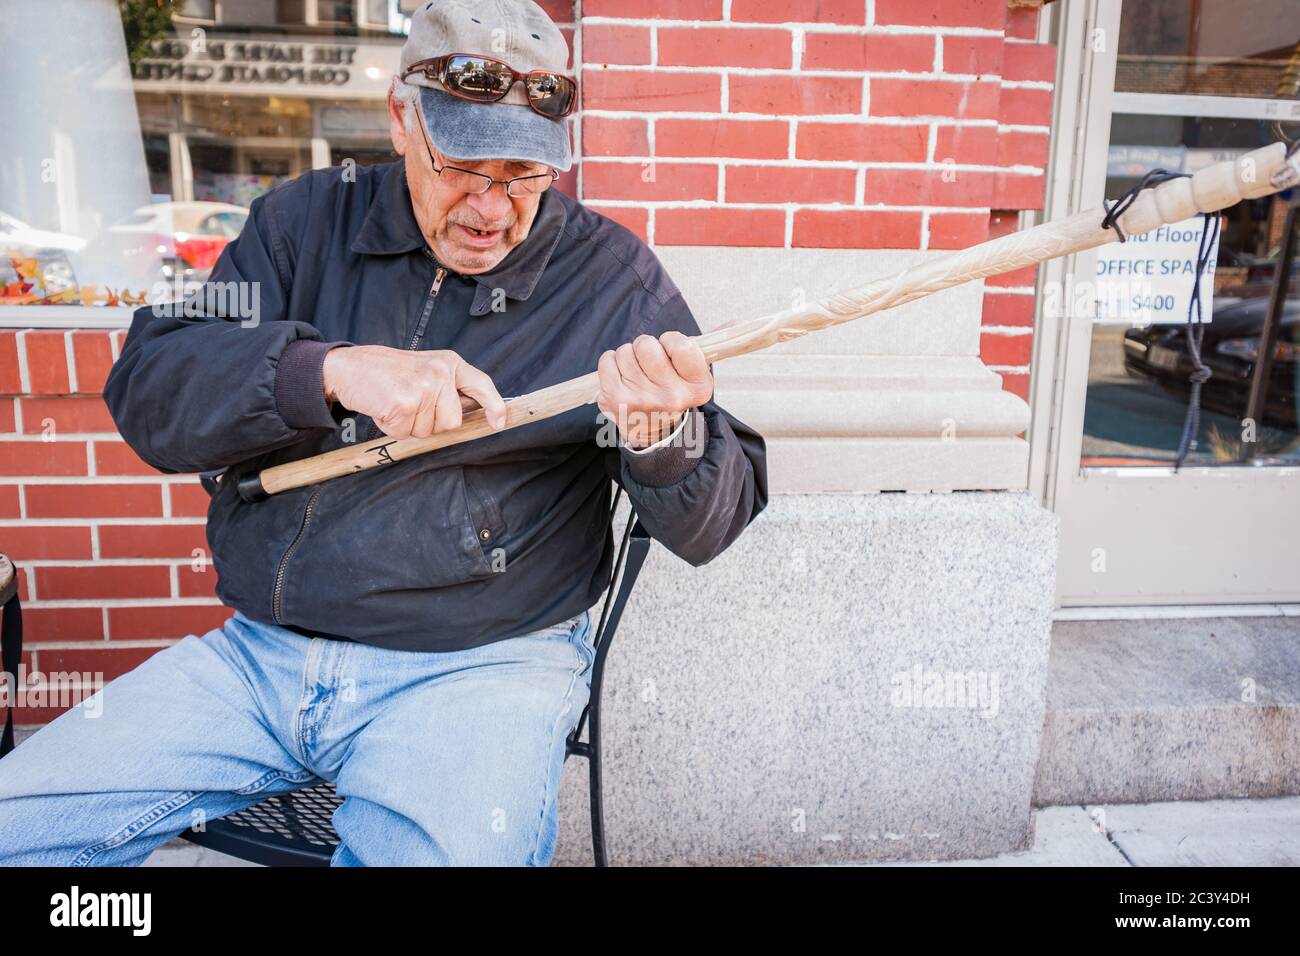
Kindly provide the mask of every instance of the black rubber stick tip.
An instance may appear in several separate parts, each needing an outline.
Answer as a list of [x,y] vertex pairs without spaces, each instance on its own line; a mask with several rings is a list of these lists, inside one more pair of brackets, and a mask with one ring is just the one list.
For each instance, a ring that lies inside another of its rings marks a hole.
[[237,491],[242,499],[249,502],[257,502],[265,500],[269,497],[262,484],[260,472],[252,472],[241,477],[238,482]]

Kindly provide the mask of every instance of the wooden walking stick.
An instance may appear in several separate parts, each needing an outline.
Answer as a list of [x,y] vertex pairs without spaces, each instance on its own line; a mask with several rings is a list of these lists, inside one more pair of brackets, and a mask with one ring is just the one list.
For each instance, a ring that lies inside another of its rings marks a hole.
[[[1178,176],[1141,190],[1116,206],[1093,209],[925,261],[896,274],[803,306],[749,320],[732,323],[694,338],[710,363],[763,349],[780,342],[870,315],[972,280],[1000,274],[1113,242],[1204,213],[1218,212],[1245,199],[1266,196],[1300,183],[1300,162],[1279,142],[1230,160],[1209,166],[1190,176]],[[251,500],[395,462],[498,432],[487,423],[485,412],[474,403],[459,427],[421,438],[382,438],[277,466],[244,477],[239,484],[240,495]],[[551,417],[596,401],[599,391],[598,374],[594,372],[507,400],[507,429]]]

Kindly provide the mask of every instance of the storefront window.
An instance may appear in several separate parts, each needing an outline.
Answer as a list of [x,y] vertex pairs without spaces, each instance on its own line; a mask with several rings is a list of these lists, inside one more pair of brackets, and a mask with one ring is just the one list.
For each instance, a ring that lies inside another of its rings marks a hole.
[[1290,99],[1295,97],[1300,79],[1300,43],[1294,30],[1296,14],[1295,0],[1147,0],[1128,2],[1123,3],[1115,86],[1117,92]]
[[[207,276],[224,246],[239,233],[256,196],[315,167],[393,162],[385,100],[414,4],[408,0],[189,0],[176,4],[170,24],[157,25],[155,0],[87,4],[86,20],[73,24],[57,23],[41,0],[15,0],[7,29],[50,38],[44,49],[21,48],[0,67],[6,91],[27,103],[0,157],[0,322],[40,326],[43,306],[122,307],[172,299]],[[55,76],[40,66],[51,59],[78,65]]]
[[398,157],[393,149],[389,131],[389,118],[386,110],[367,105],[361,106],[343,101],[317,103],[316,113],[316,135],[330,144],[329,166],[342,165],[350,161],[361,166],[395,161]]
[[[1195,447],[1185,452],[1184,463],[1197,465],[1300,464],[1296,411],[1300,388],[1300,270],[1281,260],[1294,191],[1236,205],[1219,216],[1219,232],[1200,285],[1204,324],[1198,332],[1188,324],[1203,224],[1200,218],[1102,249],[1098,254],[1097,322],[1093,330],[1082,453],[1083,467],[1168,465],[1178,458],[1195,378],[1202,378]],[[1210,0],[1192,5],[1176,0],[1124,4],[1105,195],[1118,199],[1153,167],[1186,174],[1286,137],[1300,136],[1300,126],[1283,120],[1299,118],[1300,47],[1292,47],[1295,30],[1277,30],[1277,23],[1296,23],[1293,4],[1265,0]],[[1285,284],[1273,305],[1277,282]]]
[[186,18],[210,20],[215,19],[216,0],[182,0],[179,15]]

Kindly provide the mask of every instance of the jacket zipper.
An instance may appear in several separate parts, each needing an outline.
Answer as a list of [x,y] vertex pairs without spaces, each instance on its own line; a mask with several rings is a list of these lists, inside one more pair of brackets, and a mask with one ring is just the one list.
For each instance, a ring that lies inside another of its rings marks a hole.
[[[286,550],[279,564],[273,591],[273,618],[275,623],[283,625],[282,612],[282,597],[288,564],[294,552],[303,539],[322,489],[317,487],[312,493],[307,502],[300,527],[295,537]],[[445,267],[438,265],[433,279],[417,327],[407,347],[408,350],[416,350],[426,331],[435,301],[448,271]],[[370,438],[377,438],[380,433],[379,427],[372,422],[370,428]],[[432,255],[426,247],[425,253],[432,260]]]
[[[408,351],[415,351],[425,334],[435,301],[448,271],[445,267],[439,265],[436,271],[426,299],[420,319],[407,347]],[[380,437],[381,432],[378,426],[372,421],[369,427],[366,440],[371,440]],[[425,254],[432,258],[426,247]]]
[[286,550],[280,562],[277,573],[273,593],[273,618],[275,623],[283,625],[282,612],[282,595],[288,563],[292,555],[304,536],[313,511],[322,489],[317,487],[312,493],[308,500],[300,527],[295,537]]
[[420,320],[410,342],[407,346],[408,350],[416,350],[425,333],[435,300],[447,273],[446,267],[438,266],[427,297],[425,306]]

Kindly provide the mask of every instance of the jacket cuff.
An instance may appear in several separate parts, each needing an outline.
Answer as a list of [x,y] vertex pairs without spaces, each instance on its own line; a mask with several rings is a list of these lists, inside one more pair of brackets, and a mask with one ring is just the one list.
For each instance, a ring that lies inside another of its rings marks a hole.
[[705,454],[709,440],[709,434],[702,410],[697,407],[691,409],[673,435],[670,443],[637,451],[625,445],[619,446],[632,479],[648,487],[662,487],[676,484],[691,473]]
[[624,439],[623,446],[630,454],[641,455],[648,454],[657,449],[678,441],[686,426],[689,416],[689,410],[681,415],[678,423],[669,434],[661,438],[644,448],[635,448],[627,444]]
[[330,405],[325,399],[323,381],[323,366],[326,354],[333,348],[352,345],[347,342],[325,342],[307,339],[297,339],[287,344],[282,351],[276,367],[274,395],[277,412],[288,427],[295,428],[307,428],[316,427],[333,428],[335,424]]

